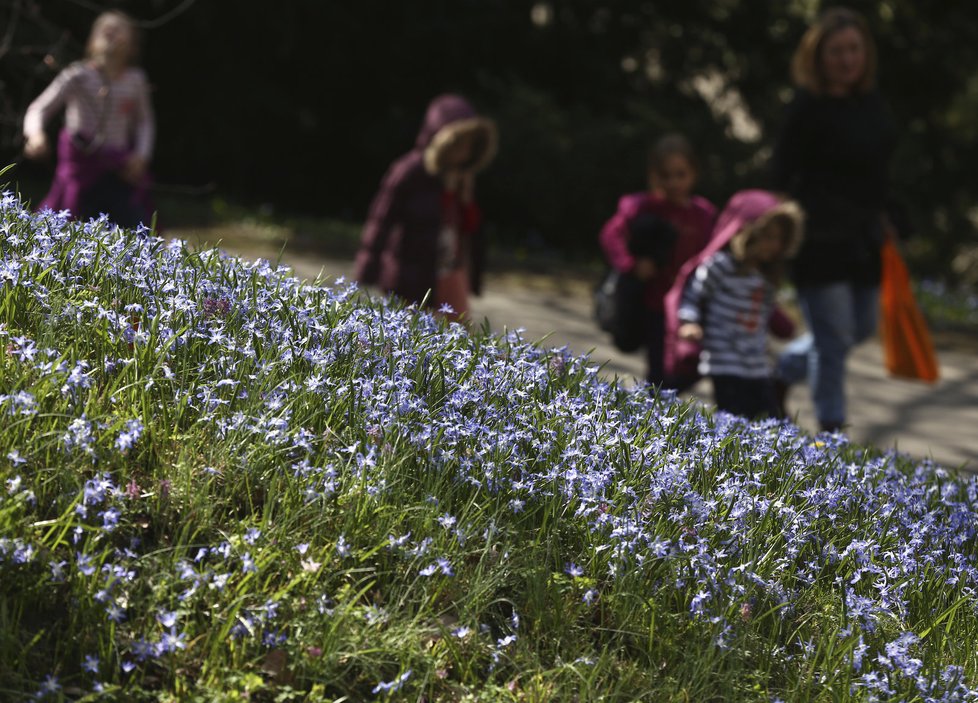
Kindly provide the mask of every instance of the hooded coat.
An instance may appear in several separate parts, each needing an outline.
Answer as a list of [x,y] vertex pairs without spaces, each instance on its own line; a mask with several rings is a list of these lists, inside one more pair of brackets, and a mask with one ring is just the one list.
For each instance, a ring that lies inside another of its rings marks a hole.
[[[453,200],[446,201],[442,178],[444,152],[457,135],[468,133],[474,136],[474,153],[469,168],[473,172],[484,168],[494,157],[497,141],[494,122],[478,115],[465,99],[456,95],[442,95],[432,101],[427,110],[413,149],[393,163],[384,177],[370,208],[355,263],[355,280],[366,285],[375,285],[410,302],[419,303],[435,288],[437,272],[437,253],[438,235],[444,221],[444,208],[460,206]],[[461,229],[469,238],[469,274],[472,292],[480,293],[485,247],[477,206],[471,203],[463,207]]]
[[[680,303],[687,283],[695,270],[717,252],[729,246],[734,257],[740,259],[752,233],[765,221],[780,215],[789,218],[793,225],[790,231],[791,238],[785,253],[786,260],[796,252],[801,242],[803,215],[798,205],[790,201],[785,201],[769,191],[759,190],[745,190],[734,194],[718,218],[710,241],[700,254],[686,262],[679,272],[673,285],[666,295],[664,305],[666,328],[664,368],[667,374],[683,377],[696,377],[698,361],[702,348],[699,342],[683,340],[678,337]],[[775,308],[768,321],[768,329],[778,337],[790,337],[794,331],[794,324],[781,309]]]

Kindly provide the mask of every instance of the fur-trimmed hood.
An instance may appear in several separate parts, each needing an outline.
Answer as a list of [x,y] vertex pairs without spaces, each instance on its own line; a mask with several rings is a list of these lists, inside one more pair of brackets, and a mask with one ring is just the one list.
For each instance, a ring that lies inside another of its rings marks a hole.
[[743,260],[755,236],[771,222],[780,220],[786,237],[784,259],[793,258],[798,252],[803,235],[804,215],[800,206],[794,200],[779,201],[766,191],[744,191],[734,196],[719,217],[713,239],[729,239],[729,251],[736,260]]
[[493,121],[478,114],[467,100],[459,95],[447,94],[437,97],[430,103],[416,141],[415,148],[422,152],[424,168],[429,174],[438,175],[443,171],[443,156],[447,147],[462,135],[472,135],[474,153],[469,169],[476,172],[486,167],[495,157],[498,146],[498,138],[497,127]]

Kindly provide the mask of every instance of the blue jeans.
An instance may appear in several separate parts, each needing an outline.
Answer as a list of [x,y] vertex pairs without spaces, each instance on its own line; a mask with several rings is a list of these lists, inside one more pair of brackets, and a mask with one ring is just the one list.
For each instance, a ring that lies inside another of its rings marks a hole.
[[879,293],[877,286],[861,286],[846,282],[836,282],[818,286],[799,288],[798,295],[803,314],[811,332],[788,344],[778,360],[778,376],[787,383],[799,382],[807,375],[811,385],[817,418],[823,427],[838,427],[846,421],[844,381],[846,357],[852,348],[870,337],[876,332],[878,319]]

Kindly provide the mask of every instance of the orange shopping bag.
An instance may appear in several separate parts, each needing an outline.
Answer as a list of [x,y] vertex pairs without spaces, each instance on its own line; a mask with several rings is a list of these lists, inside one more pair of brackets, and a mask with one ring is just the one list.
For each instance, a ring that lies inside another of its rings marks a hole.
[[882,276],[880,294],[881,313],[880,326],[885,365],[891,375],[932,382],[938,378],[938,361],[927,324],[915,300],[907,268],[894,243],[888,240],[882,247]]

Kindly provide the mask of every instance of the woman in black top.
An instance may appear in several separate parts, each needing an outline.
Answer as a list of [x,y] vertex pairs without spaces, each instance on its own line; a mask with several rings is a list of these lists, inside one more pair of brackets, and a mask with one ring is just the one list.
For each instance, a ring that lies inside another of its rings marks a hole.
[[814,343],[808,366],[816,412],[822,429],[836,431],[846,422],[844,380],[846,356],[851,348],[876,332],[881,243],[892,233],[885,212],[888,162],[895,142],[895,128],[887,107],[875,86],[876,48],[864,17],[846,8],[831,8],[804,35],[793,57],[792,74],[798,91],[787,109],[773,158],[775,187],[798,201],[806,211],[806,237],[791,272]]

